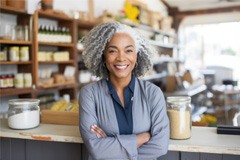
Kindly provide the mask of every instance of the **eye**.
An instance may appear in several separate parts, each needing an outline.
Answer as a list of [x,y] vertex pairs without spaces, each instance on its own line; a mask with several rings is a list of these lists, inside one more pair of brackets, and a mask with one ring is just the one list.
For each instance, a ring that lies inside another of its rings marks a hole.
[[115,50],[108,50],[107,53],[114,54],[118,52]]
[[133,51],[133,49],[127,49],[126,52],[128,53],[132,53]]

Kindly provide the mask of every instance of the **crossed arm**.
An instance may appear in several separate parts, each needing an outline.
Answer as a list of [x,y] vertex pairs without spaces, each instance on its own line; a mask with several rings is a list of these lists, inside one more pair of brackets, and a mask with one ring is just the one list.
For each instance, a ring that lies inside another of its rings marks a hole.
[[[143,132],[145,133],[141,133],[136,135],[137,139],[137,148],[141,147],[143,144],[148,142],[151,136],[149,132]],[[99,138],[103,138],[107,137],[106,133],[99,127],[96,125],[92,125],[91,127],[91,131]]]

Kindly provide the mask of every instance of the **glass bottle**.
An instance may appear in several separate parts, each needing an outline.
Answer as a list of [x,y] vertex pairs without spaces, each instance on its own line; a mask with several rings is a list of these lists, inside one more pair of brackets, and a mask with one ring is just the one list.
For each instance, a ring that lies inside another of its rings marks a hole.
[[173,139],[187,139],[191,137],[192,118],[191,117],[192,113],[191,112],[191,97],[187,96],[175,96],[173,97],[167,97],[167,113],[169,118],[170,124],[170,138]]

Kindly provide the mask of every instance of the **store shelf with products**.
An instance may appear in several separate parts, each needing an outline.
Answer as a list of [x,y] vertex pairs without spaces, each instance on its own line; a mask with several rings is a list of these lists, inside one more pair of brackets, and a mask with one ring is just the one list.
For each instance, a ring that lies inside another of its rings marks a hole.
[[[76,49],[75,47],[76,41],[74,37],[76,35],[75,24],[74,20],[63,13],[52,11],[47,11],[37,10],[34,14],[34,52],[37,56],[34,62],[35,70],[34,77],[34,81],[37,88],[35,94],[37,96],[47,90],[57,90],[60,96],[69,92],[71,99],[76,99],[77,97],[75,88],[77,84],[76,81],[76,70],[77,66],[76,59]],[[45,20],[53,22],[53,25],[45,24]],[[54,65],[57,70],[53,70],[47,65]]]
[[85,85],[91,82],[92,82],[91,75],[89,71],[87,71],[87,69],[82,61],[81,55],[84,49],[80,41],[93,27],[97,25],[97,23],[96,22],[84,20],[78,19],[77,21],[76,19],[76,24],[77,36],[75,36],[76,40],[76,47],[77,53],[78,59],[77,57],[78,69],[77,73],[78,75],[78,88],[80,88]]
[[174,75],[174,72],[178,73],[179,71],[180,73],[181,65],[185,62],[179,58],[179,52],[180,48],[177,43],[177,35],[173,32],[174,30],[169,28],[169,31],[158,30],[153,28],[150,26],[142,24],[137,24],[132,22],[128,20],[122,20],[121,22],[132,27],[137,29],[148,41],[156,50],[158,54],[154,54],[152,58],[153,62],[153,71],[150,71],[150,75],[146,75],[143,79],[148,80],[154,83],[163,89],[163,91],[169,91],[167,86],[169,86],[169,80],[173,77],[170,75]]
[[[34,72],[33,62],[35,59],[35,55],[33,54],[32,35],[32,15],[28,14],[25,10],[19,10],[15,8],[1,5],[0,8],[0,12],[2,16],[3,20],[1,24],[1,28],[0,43],[1,44],[0,49],[1,58],[0,63],[1,72],[0,77],[1,82],[0,89],[0,97],[7,96],[28,97],[32,97],[33,90],[32,87],[32,76]],[[4,16],[9,16],[13,17],[13,21],[8,21],[4,20]]]
[[157,30],[153,28],[150,26],[142,24],[137,24],[129,20],[125,19],[123,20],[120,21],[120,22],[135,28],[141,28],[141,29],[155,33],[156,33],[167,36],[176,37],[176,34],[160,30]]

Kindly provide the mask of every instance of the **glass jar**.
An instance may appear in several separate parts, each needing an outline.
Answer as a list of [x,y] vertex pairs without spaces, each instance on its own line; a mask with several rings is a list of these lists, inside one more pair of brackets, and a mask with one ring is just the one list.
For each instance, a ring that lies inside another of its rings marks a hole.
[[19,25],[15,27],[16,33],[16,39],[21,41],[24,40],[24,27],[20,25]]
[[24,73],[24,87],[32,87],[32,74],[30,73]]
[[7,76],[5,75],[0,75],[0,88],[3,89],[8,87],[7,80]]
[[27,46],[26,46],[19,47],[20,51],[19,50],[20,56],[20,61],[29,61],[29,47]]
[[9,103],[8,116],[8,126],[13,129],[28,129],[33,128],[38,126],[40,122],[40,109],[38,105],[39,105],[40,100],[36,99],[11,99],[13,100],[9,100],[8,105]]
[[17,46],[11,46],[13,47],[9,47],[9,58],[10,56],[9,60],[12,61],[19,61],[19,47]]
[[176,96],[174,97],[167,97],[167,111],[170,122],[170,138],[173,139],[187,139],[191,137],[191,132],[192,122],[191,117],[192,113],[191,108],[191,97],[185,96]]
[[24,86],[24,78],[23,73],[17,73],[14,78],[14,86],[17,88],[23,88]]

